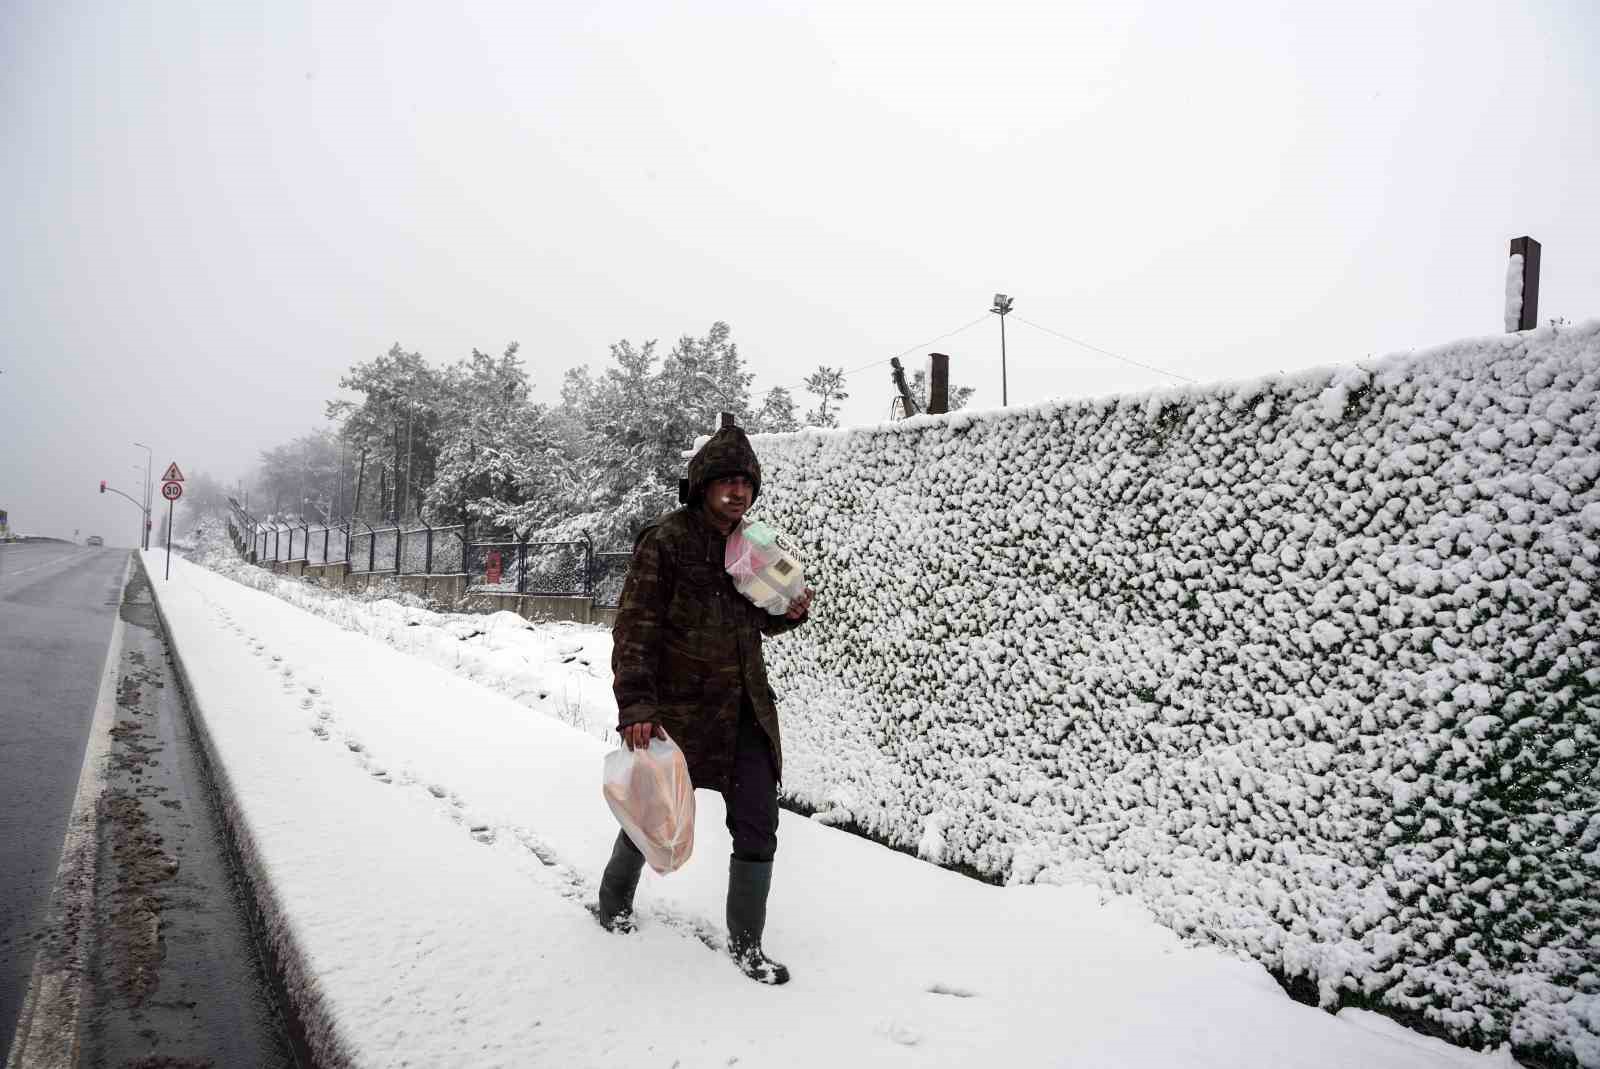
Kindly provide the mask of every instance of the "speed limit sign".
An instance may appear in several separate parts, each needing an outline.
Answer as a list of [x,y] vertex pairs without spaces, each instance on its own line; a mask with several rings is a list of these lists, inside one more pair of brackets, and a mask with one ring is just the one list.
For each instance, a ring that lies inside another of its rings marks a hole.
[[162,489],[162,496],[169,501],[175,501],[181,497],[183,492],[183,485],[178,482],[170,481],[163,483]]

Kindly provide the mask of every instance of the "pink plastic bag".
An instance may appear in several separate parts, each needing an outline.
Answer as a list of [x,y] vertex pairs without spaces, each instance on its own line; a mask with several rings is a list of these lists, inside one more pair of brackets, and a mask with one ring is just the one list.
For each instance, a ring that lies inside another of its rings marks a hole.
[[791,547],[785,545],[779,532],[762,522],[747,519],[732,531],[726,541],[725,568],[741,594],[771,615],[783,615],[804,587],[803,568]]
[[738,582],[746,582],[779,555],[776,550],[760,546],[746,537],[742,524],[728,536],[725,546],[725,570]]
[[607,754],[604,762],[603,793],[616,819],[656,873],[665,875],[681,867],[692,854],[695,807],[693,789],[683,752],[669,739],[653,738],[647,749],[630,750],[624,747]]

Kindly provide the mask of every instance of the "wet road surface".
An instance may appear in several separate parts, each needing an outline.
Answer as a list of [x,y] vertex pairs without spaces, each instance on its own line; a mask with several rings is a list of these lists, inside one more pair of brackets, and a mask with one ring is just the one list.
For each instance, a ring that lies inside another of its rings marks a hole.
[[29,977],[76,787],[130,551],[51,543],[0,544],[0,1057],[8,1050]]
[[[33,904],[17,938],[2,946],[7,978],[4,1030],[7,1049],[41,1030],[12,1034],[34,962],[72,979],[68,1010],[76,1020],[76,1049],[58,1045],[35,1058],[30,1044],[28,1063],[131,1069],[251,1066],[275,1069],[303,1064],[281,1017],[250,927],[252,915],[217,813],[217,801],[152,602],[148,579],[136,564],[122,589],[127,551],[95,552],[53,566],[88,571],[106,559],[96,578],[58,579],[56,587],[29,595],[35,601],[78,598],[91,591],[100,649],[60,705],[82,698],[74,735],[49,716],[57,750],[49,787],[59,792],[63,811],[55,827],[14,837],[38,840],[28,857]],[[111,625],[119,614],[124,627],[116,665],[115,706],[96,731],[107,757],[95,805],[91,901],[81,909],[47,908],[61,839],[77,783]],[[16,619],[0,636],[0,676],[10,688],[7,656],[32,664],[22,632],[36,645],[56,641],[66,608],[33,617],[35,631]],[[7,791],[19,796],[5,814],[37,812],[38,799],[8,778],[26,753],[6,756]],[[13,612],[9,588],[0,578],[0,609]],[[39,1022],[51,1020],[36,992],[32,1010]],[[19,580],[52,573],[48,563]],[[8,738],[14,726],[8,703],[6,719]]]

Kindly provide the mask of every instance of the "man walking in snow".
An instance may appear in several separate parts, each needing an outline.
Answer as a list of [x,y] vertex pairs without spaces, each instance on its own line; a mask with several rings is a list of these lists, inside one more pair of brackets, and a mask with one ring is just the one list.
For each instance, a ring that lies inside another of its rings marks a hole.
[[[743,429],[728,426],[718,431],[690,460],[688,503],[640,533],[628,571],[614,628],[613,673],[622,742],[633,750],[666,732],[683,751],[694,787],[718,790],[725,800],[732,845],[726,912],[729,952],[745,975],[770,985],[788,982],[788,969],[767,957],[761,945],[778,828],[777,785],[781,777],[782,755],[775,696],[768,683],[762,650],[763,637],[793,629],[806,619],[812,592],[808,588],[782,616],[772,616],[740,595],[725,568],[725,543],[760,491],[761,467]],[[633,899],[645,858],[623,832],[619,832],[599,889],[599,919],[608,930],[631,930]]]

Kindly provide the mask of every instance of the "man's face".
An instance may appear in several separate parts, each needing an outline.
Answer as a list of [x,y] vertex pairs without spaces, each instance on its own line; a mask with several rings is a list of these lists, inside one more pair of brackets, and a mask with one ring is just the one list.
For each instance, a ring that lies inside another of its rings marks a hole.
[[732,475],[711,480],[708,484],[705,495],[705,504],[714,519],[722,526],[737,524],[751,504],[754,488],[750,479],[744,475]]

